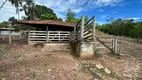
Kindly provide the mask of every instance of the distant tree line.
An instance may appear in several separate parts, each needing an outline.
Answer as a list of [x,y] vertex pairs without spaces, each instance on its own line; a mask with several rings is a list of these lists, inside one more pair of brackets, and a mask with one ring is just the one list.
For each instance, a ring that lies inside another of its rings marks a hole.
[[123,20],[120,18],[116,20],[111,20],[111,23],[110,24],[106,24],[97,26],[97,30],[98,28],[99,30],[104,32],[110,34],[118,36],[123,36],[135,38],[139,39],[137,38],[142,38],[142,22],[135,22],[133,21],[135,20],[131,19],[127,20],[129,19]]

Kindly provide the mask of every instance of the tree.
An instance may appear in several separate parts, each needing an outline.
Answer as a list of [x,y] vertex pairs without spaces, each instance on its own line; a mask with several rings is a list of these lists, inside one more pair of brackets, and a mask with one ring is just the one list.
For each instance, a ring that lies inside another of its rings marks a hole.
[[134,22],[134,20],[132,19],[127,20],[129,19],[122,20],[120,17],[119,19],[115,20],[114,20],[109,24],[108,24],[97,26],[97,30],[98,29],[106,33],[109,33],[110,34],[123,36],[135,38],[138,40],[140,38],[142,38],[142,22]]
[[36,18],[35,11],[36,7],[34,1],[35,0],[25,0],[26,3],[24,4],[20,10],[20,11],[24,11],[26,16],[28,16],[27,19],[31,20]]
[[58,18],[58,21],[63,21],[62,18]]
[[11,26],[15,26],[17,21],[18,20],[14,18],[16,17],[11,17],[7,20],[10,22]]
[[[21,10],[21,11],[24,10],[25,11],[25,15],[26,15],[28,20],[33,20],[37,18],[41,20],[58,20],[57,16],[52,9],[48,8],[45,6],[41,5],[37,5],[33,4],[32,0],[31,2],[30,0],[31,4],[27,3],[29,4],[25,4]],[[26,19],[25,17],[24,19]]]
[[58,20],[57,16],[52,9],[45,7],[47,6],[41,5],[36,5],[36,17],[42,20]]
[[8,22],[6,21],[2,21],[4,22],[0,23],[0,28],[5,27],[9,26],[8,25]]
[[16,14],[18,14],[18,19],[20,19],[19,16],[19,7],[23,5],[21,4],[25,1],[23,0],[9,0],[10,3],[16,7]]
[[57,16],[55,15],[50,14],[46,13],[48,14],[42,14],[40,17],[41,20],[57,20]]
[[70,22],[75,24],[79,21],[76,17],[75,19],[75,11],[74,11],[70,9],[68,9],[66,17],[66,22]]

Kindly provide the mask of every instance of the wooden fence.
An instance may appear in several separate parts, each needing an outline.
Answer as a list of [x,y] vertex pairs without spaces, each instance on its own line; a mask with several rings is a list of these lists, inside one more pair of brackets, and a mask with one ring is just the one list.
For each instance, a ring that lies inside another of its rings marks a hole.
[[84,22],[84,16],[81,17],[83,18],[79,21],[74,29],[74,32],[71,33],[71,38],[72,36],[71,40],[72,42],[83,41],[95,41],[95,35],[94,37],[95,33],[95,17],[94,16],[89,20],[85,23]]
[[[94,44],[94,48],[96,49],[100,49],[107,48],[111,51],[115,53],[117,49],[117,39],[114,37],[97,37],[95,32],[96,26],[95,22],[96,20],[94,16],[89,20],[85,23],[84,18],[84,17],[83,15],[80,21],[79,21],[74,29],[74,32],[71,33],[71,39],[70,41],[75,43],[76,42],[81,42],[79,43],[86,42],[93,42]],[[100,45],[102,46],[99,46]]]
[[47,31],[49,32],[45,31],[30,31],[29,38],[29,42],[32,43],[40,43],[53,42],[69,42],[70,32],[64,31]]
[[117,38],[115,37],[96,37],[96,49],[102,49],[106,48],[115,53],[117,50]]

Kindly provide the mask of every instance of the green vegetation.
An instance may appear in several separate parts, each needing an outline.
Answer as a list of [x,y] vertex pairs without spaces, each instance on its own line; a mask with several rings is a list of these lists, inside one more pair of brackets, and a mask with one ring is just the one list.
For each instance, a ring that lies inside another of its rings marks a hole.
[[137,39],[141,39],[142,37],[142,22],[134,22],[134,20],[133,19],[129,20],[123,20],[120,18],[116,20],[113,20],[110,24],[106,24],[97,26],[97,30],[98,28],[99,30],[104,32],[110,34],[118,36],[123,36],[135,38]]
[[76,24],[79,20],[80,19],[75,18],[75,12],[73,11],[74,10],[68,9],[66,16],[66,22],[68,22]]
[[[24,10],[26,17],[25,15],[24,19],[29,20],[33,20],[37,18],[37,19],[44,20],[58,20],[57,16],[52,9],[45,7],[47,6],[39,5],[35,5],[33,2],[32,4],[27,4],[26,6],[26,4],[23,6],[23,10],[22,8],[21,11]],[[29,6],[31,7],[26,7],[27,5],[28,6]],[[30,6],[30,5],[32,5],[32,7]]]

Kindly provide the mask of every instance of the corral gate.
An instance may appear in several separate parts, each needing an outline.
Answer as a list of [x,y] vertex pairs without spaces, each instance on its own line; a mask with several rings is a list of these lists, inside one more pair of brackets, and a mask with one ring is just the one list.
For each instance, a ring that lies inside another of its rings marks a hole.
[[30,31],[29,37],[29,41],[27,42],[32,43],[41,43],[54,42],[69,42],[70,32],[66,31],[47,31],[49,32],[45,31]]

